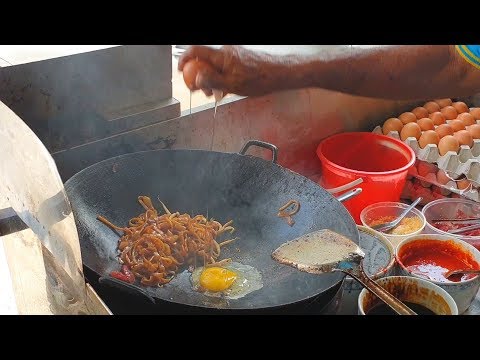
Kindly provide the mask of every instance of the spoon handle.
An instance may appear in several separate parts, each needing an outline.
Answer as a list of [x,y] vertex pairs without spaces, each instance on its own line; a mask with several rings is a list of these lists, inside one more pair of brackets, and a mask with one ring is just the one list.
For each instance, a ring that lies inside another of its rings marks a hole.
[[410,205],[393,221],[389,223],[380,225],[378,225],[377,229],[376,227],[372,227],[373,229],[382,232],[380,231],[385,231],[389,230],[398,225],[405,216],[422,200],[422,197],[419,197]]
[[397,298],[380,286],[367,275],[363,270],[362,265],[354,270],[352,269],[340,270],[346,273],[359,282],[368,290],[378,297],[381,300],[398,314],[401,315],[418,315]]
[[409,206],[405,209],[397,219],[398,223],[416,206],[422,199],[422,197],[419,197]]
[[450,276],[458,274],[480,274],[480,270],[476,269],[466,269],[462,270],[451,270],[445,273],[444,275],[447,280]]

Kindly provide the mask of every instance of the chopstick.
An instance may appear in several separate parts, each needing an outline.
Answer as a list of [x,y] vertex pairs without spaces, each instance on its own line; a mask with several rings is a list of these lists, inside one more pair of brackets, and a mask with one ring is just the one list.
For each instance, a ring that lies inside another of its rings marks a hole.
[[475,218],[457,219],[432,219],[431,222],[447,222],[464,223],[468,223],[474,221],[480,221],[480,217],[475,217]]

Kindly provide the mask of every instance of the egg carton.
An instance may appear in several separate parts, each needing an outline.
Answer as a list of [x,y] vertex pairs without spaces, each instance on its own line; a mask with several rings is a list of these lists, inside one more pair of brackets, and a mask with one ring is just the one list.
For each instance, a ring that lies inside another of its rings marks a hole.
[[[442,156],[439,153],[437,145],[433,144],[428,144],[424,149],[420,148],[418,141],[415,137],[409,137],[403,142],[409,146],[414,152],[418,160],[420,160],[437,165],[439,169],[441,169],[449,173],[461,176],[465,176],[468,180],[480,185],[480,139],[474,139],[474,144],[471,148],[465,145],[461,145],[458,153],[451,151],[448,152]],[[386,135],[399,140],[401,140],[398,131],[392,131]],[[372,133],[383,134],[381,126],[377,126]]]
[[[441,198],[450,198],[454,197],[459,198],[464,198],[478,202],[480,202],[480,196],[479,189],[473,187],[463,190],[458,189],[455,182],[451,181],[444,185],[439,184],[430,178],[417,175],[415,175],[409,179],[408,178],[400,198],[413,201],[420,196],[424,197],[420,205],[425,205],[431,201]],[[413,182],[416,178],[421,185],[423,190],[417,192],[413,190]],[[440,192],[433,192],[434,187],[440,188]]]

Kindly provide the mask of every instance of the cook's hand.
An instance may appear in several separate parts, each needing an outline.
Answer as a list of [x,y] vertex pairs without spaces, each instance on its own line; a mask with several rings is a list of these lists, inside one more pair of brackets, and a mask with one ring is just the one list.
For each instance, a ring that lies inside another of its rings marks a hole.
[[219,49],[215,49],[205,46],[191,45],[182,55],[179,60],[178,66],[178,70],[182,71],[185,64],[192,59],[197,59],[206,62],[212,66],[199,69],[194,90],[202,89],[208,95],[212,95],[212,89],[223,91],[223,94],[232,93],[245,96],[256,96],[266,94],[274,90],[270,59],[269,55],[248,50],[240,46],[232,46],[226,45]]

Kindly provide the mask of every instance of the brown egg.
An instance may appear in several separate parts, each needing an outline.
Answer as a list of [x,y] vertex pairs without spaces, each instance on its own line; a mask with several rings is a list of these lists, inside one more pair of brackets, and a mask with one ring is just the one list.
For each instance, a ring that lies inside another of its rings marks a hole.
[[461,120],[464,124],[465,126],[469,126],[475,124],[476,122],[474,116],[471,114],[466,112],[458,115],[457,119]]
[[455,102],[450,106],[453,106],[459,114],[460,113],[468,112],[469,110],[468,106],[463,102]]
[[461,190],[465,190],[471,187],[471,182],[464,178],[465,179],[458,180],[456,183],[458,189]]
[[458,114],[457,110],[452,106],[448,106],[441,109],[441,113],[444,115],[447,120],[451,120],[456,119],[456,118]]
[[436,102],[430,101],[426,103],[422,106],[430,113],[431,113],[435,112],[440,111],[440,107]]
[[437,183],[441,185],[445,185],[446,184],[450,181],[452,181],[452,179],[448,176],[444,170],[439,169],[436,175],[437,179]]
[[466,145],[470,147],[474,146],[473,145],[473,138],[469,131],[465,130],[461,130],[457,132],[455,132],[453,136],[457,139],[460,145]]
[[438,126],[438,125],[445,124],[446,122],[445,116],[439,111],[429,114],[429,118],[432,119],[433,123]]
[[438,126],[437,127],[435,130],[441,139],[442,138],[445,136],[454,134],[454,132],[452,128],[449,124],[442,124]]
[[452,100],[448,98],[444,99],[438,99],[434,100],[439,106],[441,108],[452,105]]
[[422,107],[418,107],[414,109],[413,108],[412,112],[417,118],[418,119],[425,118],[429,116],[429,111]]
[[419,139],[419,144],[420,148],[424,148],[429,144],[433,144],[438,145],[440,138],[437,132],[433,130],[428,130],[423,132]]
[[470,112],[474,117],[476,120],[480,120],[480,108],[478,107],[476,108],[470,108]]
[[410,122],[414,122],[418,119],[417,118],[412,112],[404,112],[398,117],[402,122],[403,124],[412,123]]
[[454,136],[450,135],[447,135],[440,139],[438,146],[439,152],[441,156],[445,155],[448,151],[452,151],[457,152],[460,146],[459,142],[458,141]]
[[480,126],[479,124],[475,124],[468,127],[467,126],[467,131],[472,135],[473,139],[480,139]]
[[400,137],[402,141],[404,141],[409,137],[414,137],[418,140],[420,138],[421,134],[421,130],[419,126],[416,122],[411,122],[404,125],[400,133]]
[[417,121],[417,123],[420,127],[422,131],[433,130],[435,129],[433,121],[429,118],[422,118]]
[[455,119],[455,120],[450,121],[448,124],[450,125],[454,132],[460,131],[461,130],[465,130],[466,128],[462,120]]
[[396,131],[400,133],[400,132],[403,127],[403,123],[397,118],[388,118],[384,123],[382,127],[382,131],[384,135],[388,135],[390,131]]

